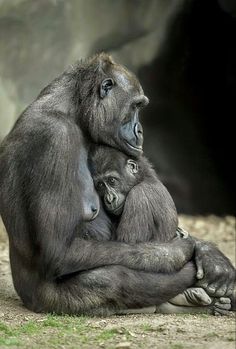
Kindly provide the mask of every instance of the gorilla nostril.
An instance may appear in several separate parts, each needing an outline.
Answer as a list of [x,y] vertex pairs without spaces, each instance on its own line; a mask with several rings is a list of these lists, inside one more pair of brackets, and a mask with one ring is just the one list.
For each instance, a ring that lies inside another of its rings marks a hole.
[[143,130],[141,124],[142,123],[138,123],[135,125],[134,132],[137,137],[138,137],[142,135],[143,134]]
[[138,109],[142,107],[143,105],[142,101],[139,101],[141,102],[137,102],[135,105],[137,109],[138,107]]
[[145,96],[144,95],[134,98],[133,102],[133,106],[138,109],[145,107],[149,102],[149,99]]
[[93,207],[92,205],[91,210],[93,213],[97,213],[98,209],[94,206]]

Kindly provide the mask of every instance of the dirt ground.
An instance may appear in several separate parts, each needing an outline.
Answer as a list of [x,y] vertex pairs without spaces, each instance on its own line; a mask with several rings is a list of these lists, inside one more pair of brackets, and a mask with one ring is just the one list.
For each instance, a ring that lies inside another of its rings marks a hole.
[[[50,318],[46,315],[32,313],[23,307],[13,288],[9,264],[7,238],[0,221],[0,348],[69,348],[139,348],[180,349],[184,348],[209,349],[235,349],[235,317],[232,313],[230,317],[217,317],[205,315],[157,315],[153,314],[147,315],[114,316],[107,318],[84,318],[76,317],[72,318],[62,317]],[[235,266],[235,219],[231,217],[220,218],[215,216],[201,217],[180,216],[180,225],[193,235],[209,241],[214,241],[220,248],[232,261]]]

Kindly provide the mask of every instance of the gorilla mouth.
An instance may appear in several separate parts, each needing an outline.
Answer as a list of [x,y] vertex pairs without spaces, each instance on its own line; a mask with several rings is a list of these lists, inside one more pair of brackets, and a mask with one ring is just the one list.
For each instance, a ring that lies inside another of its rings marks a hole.
[[130,146],[130,148],[140,152],[142,152],[143,148],[142,145],[138,146],[135,146],[131,144],[127,141],[125,141],[126,145],[128,145],[129,148]]
[[110,213],[114,214],[115,215],[120,215],[121,214],[123,210],[123,205],[124,207],[123,202],[121,205],[113,209],[110,209]]

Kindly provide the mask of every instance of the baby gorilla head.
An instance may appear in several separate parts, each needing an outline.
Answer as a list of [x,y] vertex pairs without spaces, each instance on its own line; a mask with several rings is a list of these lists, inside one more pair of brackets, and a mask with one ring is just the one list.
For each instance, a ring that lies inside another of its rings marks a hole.
[[105,206],[105,209],[110,213],[117,216],[122,214],[126,198],[129,192],[134,186],[140,182],[141,178],[141,174],[138,166],[138,162],[130,158],[126,155],[110,147],[104,146],[97,146],[90,152],[90,161],[91,171],[94,181],[95,186]]

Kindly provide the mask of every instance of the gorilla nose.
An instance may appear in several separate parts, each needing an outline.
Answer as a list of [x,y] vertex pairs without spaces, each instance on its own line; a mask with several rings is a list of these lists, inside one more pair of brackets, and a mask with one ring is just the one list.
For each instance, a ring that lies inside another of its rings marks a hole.
[[144,94],[143,99],[143,107],[149,104],[149,101],[148,96],[147,98]]
[[149,99],[144,95],[140,95],[142,96],[139,96],[135,98],[134,97],[133,104],[136,108],[142,108],[146,106],[149,102]]
[[134,131],[136,136],[137,137],[138,137],[143,134],[143,129],[141,123],[137,123],[136,122]]
[[106,200],[108,204],[112,204],[115,200],[115,196],[113,196],[113,195],[109,193],[108,195],[107,193]]
[[98,211],[97,207],[93,206],[92,205],[91,210],[93,213],[97,213]]
[[94,220],[97,216],[99,211],[97,207],[93,206],[92,205],[90,209],[91,209],[90,217],[88,217],[88,221],[90,221]]

